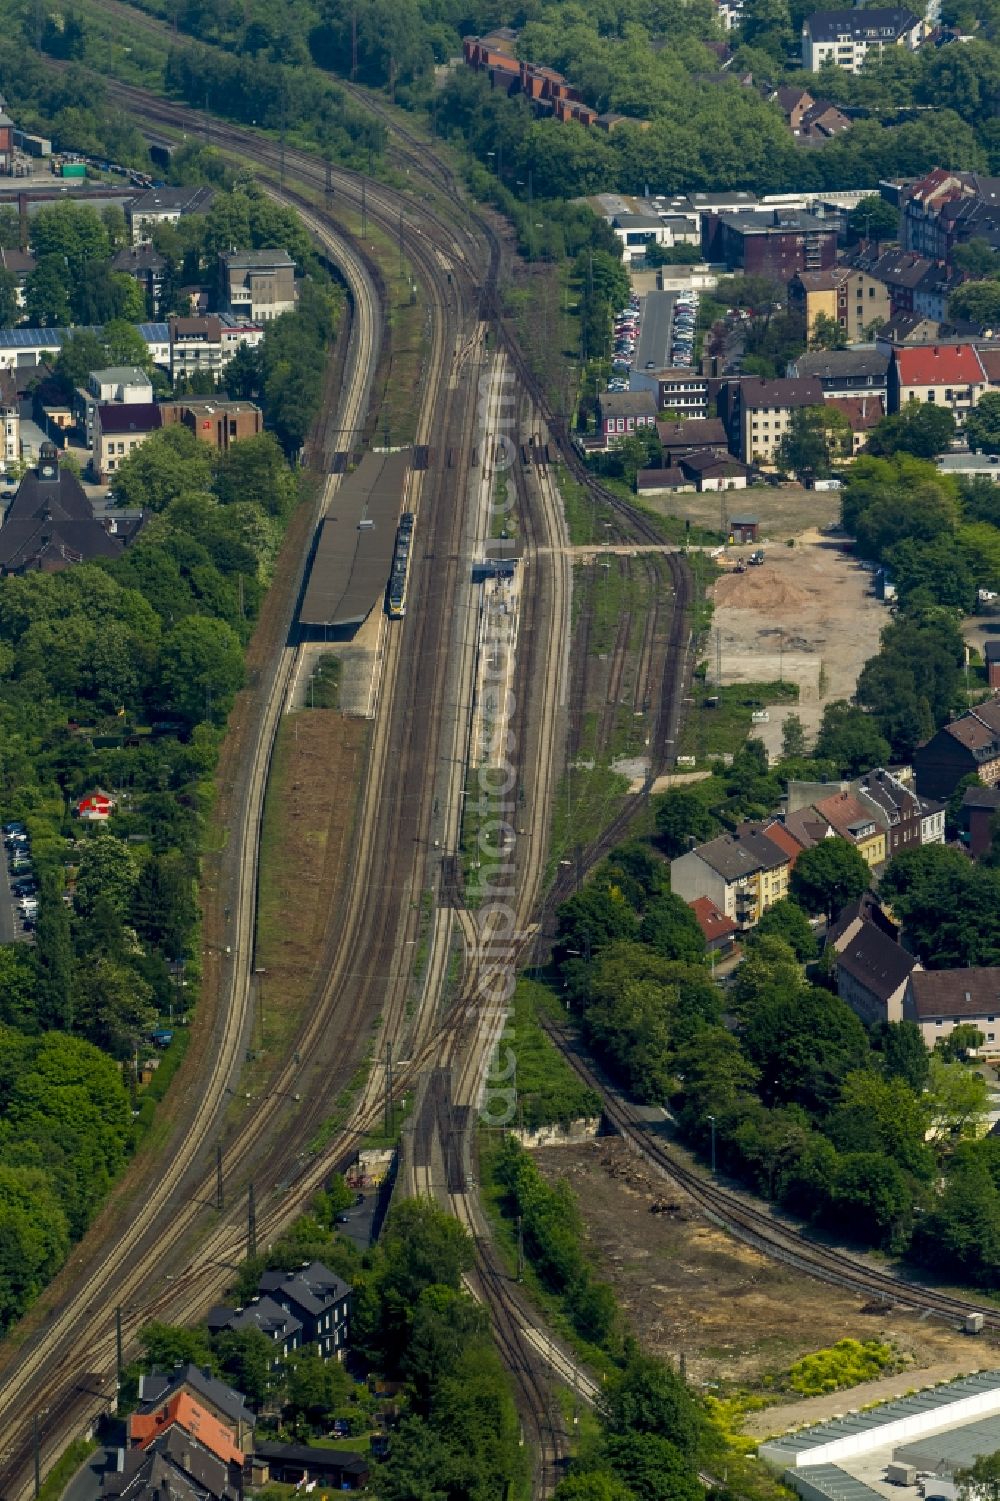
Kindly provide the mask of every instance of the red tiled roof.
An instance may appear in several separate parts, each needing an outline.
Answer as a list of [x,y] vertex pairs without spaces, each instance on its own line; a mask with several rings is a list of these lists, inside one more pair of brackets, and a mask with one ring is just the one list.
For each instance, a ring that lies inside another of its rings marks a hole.
[[984,380],[984,371],[977,351],[972,344],[940,345],[909,346],[895,350],[895,357],[900,384],[904,386],[923,386],[953,384],[975,384]]
[[725,915],[709,897],[700,897],[689,904],[701,928],[706,942],[711,942],[736,932],[737,926],[734,921]]
[[148,1413],[133,1413],[129,1420],[129,1436],[133,1446],[145,1449],[161,1434],[176,1424],[224,1463],[234,1462],[242,1465],[243,1453],[235,1444],[229,1431],[186,1392],[180,1390],[165,1404]]
[[885,414],[882,396],[865,395],[857,397],[826,397],[825,404],[839,410],[846,418],[853,433],[867,431],[876,425]]
[[771,842],[775,844],[789,856],[789,869],[794,868],[794,864],[804,847],[790,830],[784,825],[775,820],[768,822],[762,826],[762,831]]

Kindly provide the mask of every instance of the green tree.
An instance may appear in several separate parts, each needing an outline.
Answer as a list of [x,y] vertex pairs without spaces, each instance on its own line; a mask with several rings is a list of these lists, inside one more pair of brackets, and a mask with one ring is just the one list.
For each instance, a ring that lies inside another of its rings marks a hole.
[[789,429],[779,442],[777,453],[777,461],[780,468],[793,471],[806,481],[828,476],[835,460],[851,455],[851,432],[844,415],[832,407],[810,407],[793,410]]
[[958,1062],[949,1062],[936,1053],[930,1057],[927,1095],[932,1139],[941,1144],[965,1138],[973,1138],[979,1134],[987,1110],[988,1096],[986,1082],[982,1076]]
[[758,1090],[766,1105],[792,1104],[819,1115],[827,1115],[839,1100],[843,1080],[852,1070],[865,1068],[869,1055],[868,1039],[859,1020],[843,1001],[816,987],[803,987],[795,997],[775,993],[761,999],[748,1017],[741,1034],[745,1055],[760,1071]]
[[871,715],[843,700],[837,700],[825,707],[816,744],[816,756],[834,762],[842,774],[851,776],[888,763],[891,755],[890,747]]
[[877,193],[862,198],[848,216],[848,239],[855,242],[862,239],[878,242],[897,239],[899,227],[899,211]]
[[120,918],[124,918],[130,910],[138,876],[138,864],[135,856],[127,843],[117,838],[108,829],[102,829],[84,844],[79,860],[74,904],[77,912],[84,919],[92,917],[97,902],[102,899],[107,900]]
[[966,243],[954,246],[952,257],[955,266],[974,278],[993,278],[1000,274],[1000,253],[987,239],[975,237]]
[[1000,392],[986,392],[981,397],[978,405],[969,412],[965,421],[966,437],[971,448],[990,454],[1000,454]]
[[935,1044],[934,1052],[947,1061],[964,1063],[985,1041],[985,1034],[972,1023],[958,1023],[948,1036],[940,1039]]
[[[328,1428],[337,1408],[348,1404],[353,1383],[346,1371],[336,1360],[325,1361],[313,1348],[294,1351],[288,1361],[285,1379],[284,1415],[298,1435],[304,1437],[311,1431]],[[266,1383],[270,1374],[268,1358],[261,1374]],[[252,1388],[244,1382],[239,1389],[252,1395]],[[264,1356],[274,1352],[265,1350]]]
[[666,854],[672,857],[685,853],[692,845],[706,842],[718,832],[719,824],[696,792],[679,788],[668,791],[656,800],[656,830],[658,838]]
[[803,758],[806,754],[806,738],[803,724],[800,716],[796,714],[790,714],[782,721],[782,758]]
[[891,1250],[903,1250],[908,1242],[912,1226],[913,1197],[902,1170],[881,1154],[858,1152],[843,1155],[838,1160],[830,1212],[839,1226],[847,1226],[859,1239],[881,1245]]
[[[129,311],[122,311],[105,323],[102,333],[102,342],[107,363],[112,366],[133,365],[150,372],[153,368],[151,353],[143,337],[128,319],[134,314]],[[124,291],[122,300],[125,306],[135,309],[139,306],[132,291]],[[134,316],[141,319],[144,312],[140,309]],[[187,431],[187,429],[171,428],[166,431]],[[133,288],[138,285],[132,281]]]
[[[214,1354],[223,1375],[253,1404],[258,1407],[266,1401],[273,1390],[275,1381],[273,1366],[275,1348],[273,1342],[258,1329],[220,1331],[213,1341]],[[294,1367],[290,1364],[287,1377],[288,1385],[292,1384]]]
[[182,494],[209,490],[212,482],[212,456],[207,447],[186,427],[175,425],[157,432],[125,458],[114,476],[114,495],[118,504],[149,511],[163,511],[169,503]]
[[553,1493],[553,1501],[631,1501],[633,1493],[624,1481],[604,1470],[588,1470],[581,1472],[576,1470],[560,1481]]
[[50,1280],[64,1260],[69,1248],[69,1235],[66,1217],[52,1181],[46,1172],[39,1169],[0,1164],[0,1329],[6,1331]]
[[61,885],[49,874],[42,879],[39,915],[36,930],[36,950],[38,970],[37,991],[37,1012],[39,1025],[44,1029],[69,1029],[72,1022],[72,1008],[74,956],[69,913],[62,899]]
[[8,328],[20,321],[21,313],[17,295],[17,283],[13,274],[5,269],[0,271],[0,327]]
[[771,936],[781,939],[789,945],[800,963],[807,963],[816,958],[818,951],[818,943],[805,912],[792,900],[785,898],[768,908],[762,915],[752,935],[756,939]]
[[963,1501],[1000,1501],[1000,1451],[990,1454],[980,1455],[969,1468],[957,1472],[956,1477],[959,1483],[959,1493]]
[[632,1431],[624,1434],[612,1434],[605,1440],[604,1451],[614,1471],[639,1501],[662,1501],[665,1497],[673,1501],[698,1501],[705,1494],[694,1466],[671,1440],[657,1433]]
[[825,1132],[841,1152],[863,1152],[884,1155],[915,1177],[928,1180],[934,1173],[934,1159],[925,1141],[928,1117],[926,1104],[899,1075],[888,1078],[866,1069],[849,1074],[844,1080],[840,1100],[826,1124]]
[[871,1041],[879,1056],[878,1060],[886,1077],[903,1079],[916,1094],[925,1088],[929,1073],[929,1056],[917,1023],[905,1020],[898,1022],[879,1022],[871,1029]]
[[666,1439],[687,1459],[695,1457],[706,1434],[706,1421],[704,1413],[684,1380],[665,1362],[643,1354],[633,1347],[629,1349],[625,1368],[608,1383],[601,1406],[601,1415],[609,1435],[654,1434]]
[[49,256],[41,258],[26,278],[25,291],[25,312],[30,325],[38,327],[61,326],[68,325],[71,320],[68,273],[62,260]]
[[201,615],[190,615],[181,621],[164,638],[161,650],[159,688],[165,708],[192,723],[202,720],[219,724],[223,723],[237,691],[242,687],[244,679],[243,651],[235,631],[224,621]]
[[841,350],[846,348],[848,342],[846,329],[838,322],[837,318],[824,313],[819,313],[814,320],[809,340],[809,347],[814,350]]
[[118,1058],[129,1057],[139,1038],[145,1035],[155,1023],[156,1017],[151,988],[133,968],[105,955],[77,967],[74,1018],[75,1028],[96,1046]]
[[995,327],[1000,320],[1000,280],[963,282],[951,295],[948,305],[949,316],[954,319],[964,320],[986,327]]
[[826,915],[832,919],[843,907],[856,900],[867,890],[870,883],[870,869],[857,849],[842,838],[835,837],[825,839],[798,857],[790,879],[790,894],[807,912]]
[[890,456],[901,451],[923,459],[935,458],[948,449],[955,434],[955,423],[953,415],[948,409],[927,403],[911,401],[900,411],[884,417],[870,433],[866,446],[868,454],[875,456]]
[[144,1353],[144,1362],[149,1370],[172,1371],[177,1365],[192,1363],[215,1373],[217,1365],[206,1331],[202,1328],[192,1328],[168,1325],[158,1321],[152,1321],[144,1326],[139,1337]]
[[705,953],[705,938],[692,911],[680,897],[668,892],[660,896],[648,906],[640,925],[639,936],[654,952],[667,959],[682,960],[695,962],[703,958]]
[[31,245],[39,260],[56,257],[64,261],[72,278],[77,281],[89,266],[107,261],[110,254],[110,242],[107,229],[94,209],[88,205],[71,200],[65,200],[42,207],[31,217]]

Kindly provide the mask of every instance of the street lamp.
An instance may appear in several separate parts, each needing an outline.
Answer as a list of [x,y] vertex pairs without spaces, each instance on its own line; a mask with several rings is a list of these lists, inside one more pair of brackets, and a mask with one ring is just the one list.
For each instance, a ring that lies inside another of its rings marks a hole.
[[709,1115],[707,1118],[710,1124],[711,1132],[711,1172],[714,1177],[716,1174],[716,1121],[714,1115]]

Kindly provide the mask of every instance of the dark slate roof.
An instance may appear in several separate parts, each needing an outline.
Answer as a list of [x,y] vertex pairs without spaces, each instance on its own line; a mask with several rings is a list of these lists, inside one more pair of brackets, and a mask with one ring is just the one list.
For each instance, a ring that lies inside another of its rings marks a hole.
[[98,407],[101,432],[110,435],[152,432],[159,429],[162,424],[160,409],[156,402],[149,403],[119,403],[103,404]]
[[234,1423],[251,1429],[255,1422],[254,1415],[246,1405],[241,1394],[193,1363],[176,1367],[172,1373],[154,1373],[141,1378],[140,1410],[147,1411],[184,1386],[203,1397]]
[[716,470],[721,470],[730,475],[748,475],[749,468],[739,460],[728,454],[721,454],[711,449],[703,449],[680,457],[679,462],[683,471],[689,470],[701,475]]
[[740,396],[744,409],[755,408],[790,408],[823,405],[823,389],[817,377],[810,376],[800,379],[787,379],[760,377],[743,377],[739,384]]
[[61,468],[57,480],[43,480],[35,469],[22,478],[0,531],[0,572],[12,573],[47,565],[57,568],[99,557],[118,557],[124,548],[121,538],[110,534],[94,517],[91,505],[77,477],[67,469]]
[[314,1260],[297,1272],[270,1271],[262,1274],[259,1284],[260,1292],[271,1295],[277,1301],[287,1300],[295,1308],[315,1317],[333,1304],[341,1302],[351,1294],[351,1287],[322,1263]]
[[846,31],[856,41],[878,41],[887,37],[898,38],[918,25],[918,17],[908,9],[895,7],[862,10],[854,9],[821,11],[808,16],[802,25],[809,29],[813,42],[833,42]]
[[916,972],[911,976],[910,984],[917,1019],[952,1016],[956,1018],[977,1016],[987,1013],[1000,1012],[1000,968],[992,967]]
[[175,1423],[148,1446],[147,1452],[153,1451],[167,1460],[183,1474],[195,1482],[199,1489],[220,1501],[234,1501],[238,1494],[236,1488],[230,1484],[228,1466],[199,1443],[196,1438]]
[[255,1456],[270,1461],[304,1465],[313,1470],[321,1465],[325,1468],[340,1469],[347,1473],[359,1475],[368,1473],[371,1464],[366,1456],[352,1451],[324,1449],[306,1445],[263,1441],[255,1446]]
[[726,881],[736,880],[763,869],[773,869],[789,863],[787,854],[764,835],[747,829],[741,829],[734,835],[722,835],[698,847],[694,852]]
[[175,213],[185,214],[206,212],[216,196],[216,189],[204,186],[161,186],[147,191],[139,195],[128,204],[128,213],[131,218],[141,217],[145,215]]
[[207,1491],[160,1453],[132,1449],[126,1452],[122,1471],[105,1471],[101,1484],[101,1497],[122,1497],[126,1501],[205,1501]]
[[961,807],[966,808],[977,808],[993,810],[1000,809],[1000,787],[989,787],[981,784],[967,787],[964,792]]
[[300,1332],[303,1326],[297,1318],[273,1298],[265,1294],[237,1312],[229,1322],[229,1329],[238,1330],[256,1328],[269,1337],[276,1339],[287,1339]]
[[655,399],[650,391],[607,392],[600,393],[599,400],[602,415],[607,417],[650,416],[655,418],[657,411]]
[[873,349],[839,350],[807,352],[796,357],[793,363],[796,374],[799,378],[815,377],[821,380],[868,377],[884,382],[887,376],[890,358],[888,351]]
[[1000,641],[996,640],[991,640],[985,643],[984,654],[984,658],[987,663],[996,661],[1000,661]]
[[837,967],[843,969],[882,1001],[887,1001],[902,985],[917,963],[916,959],[898,944],[889,939],[877,926],[865,920],[859,933],[850,940],[837,957]]
[[828,930],[825,940],[828,946],[833,945],[858,917],[880,929],[883,934],[894,942],[898,941],[899,927],[887,917],[874,894],[868,890],[856,901],[843,908],[835,921]]
[[111,262],[111,269],[116,272],[132,273],[139,271],[159,272],[166,268],[166,259],[155,250],[150,243],[136,246],[125,246],[116,253]]
[[[368,452],[353,473],[345,478],[333,498],[320,528],[299,617],[301,624],[312,627],[352,628],[360,624],[379,602],[389,581],[396,531],[411,455],[407,451],[389,454]],[[361,528],[362,518],[373,524]]]

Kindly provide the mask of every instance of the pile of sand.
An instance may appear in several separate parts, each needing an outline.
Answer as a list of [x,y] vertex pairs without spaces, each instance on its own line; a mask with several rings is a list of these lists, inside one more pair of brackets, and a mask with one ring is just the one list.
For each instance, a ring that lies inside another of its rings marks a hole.
[[807,591],[786,579],[779,577],[765,565],[751,568],[742,574],[728,574],[719,579],[715,587],[715,604],[738,609],[748,609],[771,613],[799,610],[811,600]]

